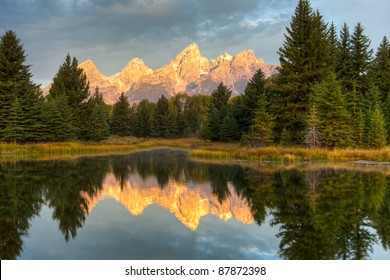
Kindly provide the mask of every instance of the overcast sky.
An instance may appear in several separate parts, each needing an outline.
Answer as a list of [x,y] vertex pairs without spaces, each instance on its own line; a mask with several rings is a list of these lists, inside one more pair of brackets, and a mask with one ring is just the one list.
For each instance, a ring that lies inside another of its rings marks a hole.
[[[53,77],[69,52],[71,56],[76,56],[80,63],[86,59],[92,59],[102,73],[108,76],[115,74],[133,57],[140,57],[151,68],[156,69],[167,63],[189,43],[198,42],[202,55],[210,59],[219,55],[226,51],[232,54],[248,49],[254,49],[256,57],[263,57],[267,63],[278,63],[277,49],[283,44],[283,34],[290,21],[298,0],[112,0],[0,0],[0,28],[1,36],[7,30],[12,29],[20,37],[32,68],[34,81],[47,85]],[[311,0],[312,7],[319,10],[328,22],[333,20],[338,28],[346,21],[352,30],[359,20],[365,28],[365,33],[372,41],[372,48],[376,49],[383,36],[390,36],[390,1],[386,0]]]

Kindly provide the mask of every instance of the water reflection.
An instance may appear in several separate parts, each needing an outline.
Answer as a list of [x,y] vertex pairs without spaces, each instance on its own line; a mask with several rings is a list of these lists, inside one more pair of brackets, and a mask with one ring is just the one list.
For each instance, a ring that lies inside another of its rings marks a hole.
[[[268,223],[278,229],[278,257],[288,259],[360,259],[375,258],[377,252],[372,252],[375,244],[383,246],[382,252],[390,258],[390,190],[389,177],[382,171],[363,172],[359,170],[327,167],[305,169],[287,168],[254,168],[237,165],[225,165],[192,161],[188,159],[185,152],[166,150],[155,150],[120,156],[83,158],[67,161],[56,161],[0,163],[0,259],[15,259],[22,254],[24,240],[29,231],[31,221],[38,216],[44,205],[52,209],[52,218],[67,243],[76,238],[78,230],[84,226],[88,216],[98,203],[108,197],[112,197],[119,202],[134,216],[142,216],[146,208],[157,205],[168,211],[189,230],[196,231],[205,217],[216,217],[223,221],[234,220],[240,222],[243,233],[246,225],[256,222],[259,226]],[[215,240],[224,239],[223,235],[208,237]],[[235,244],[229,244],[234,251]]]

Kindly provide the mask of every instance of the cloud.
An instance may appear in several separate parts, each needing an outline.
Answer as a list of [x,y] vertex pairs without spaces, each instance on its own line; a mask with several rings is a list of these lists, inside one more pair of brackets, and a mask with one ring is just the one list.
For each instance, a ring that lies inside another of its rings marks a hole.
[[[157,68],[171,59],[187,45],[195,41],[199,43],[203,55],[212,58],[226,51],[233,54],[248,48],[254,49],[256,55],[264,57],[267,62],[278,63],[277,50],[282,44],[285,26],[289,25],[297,0],[247,0],[243,1],[229,0],[120,0],[113,1],[99,0],[62,0],[58,1],[44,0],[3,0],[0,12],[0,32],[10,29],[15,31],[21,39],[28,55],[28,63],[33,65],[32,69],[35,80],[48,82],[54,75],[68,52],[82,61],[88,58],[92,59],[105,75],[112,75],[118,71],[133,57],[141,57],[151,68]],[[315,9],[324,10],[327,19],[336,17],[337,23],[339,18],[350,17],[345,5],[354,11],[354,15],[361,13],[365,19],[372,18],[377,23],[385,23],[389,26],[388,18],[380,8],[375,9],[378,14],[374,16],[363,1],[328,1],[318,0],[311,3]],[[373,0],[384,5],[390,6],[385,1]],[[377,28],[383,32],[384,27]]]

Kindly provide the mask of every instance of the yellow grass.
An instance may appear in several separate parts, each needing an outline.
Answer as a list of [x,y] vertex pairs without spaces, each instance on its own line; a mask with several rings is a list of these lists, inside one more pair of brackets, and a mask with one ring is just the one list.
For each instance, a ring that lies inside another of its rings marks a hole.
[[247,148],[232,144],[224,144],[220,145],[213,145],[205,149],[198,149],[191,152],[190,155],[194,157],[209,158],[214,158],[218,159],[225,158],[232,158],[253,161],[266,161],[291,162],[300,162],[312,160],[331,161],[354,161],[363,160],[385,162],[390,161],[390,148],[378,150],[352,149],[336,149],[332,150],[324,149],[310,149],[299,147],[274,147],[252,148]]
[[238,159],[250,161],[273,161],[287,163],[305,162],[310,160],[329,161],[352,161],[363,160],[385,162],[390,162],[390,147],[379,150],[353,149],[336,149],[332,150],[324,149],[309,149],[301,147],[283,147],[277,146],[257,148],[242,147],[238,144],[216,143],[195,139],[144,139],[132,137],[110,137],[109,139],[101,142],[71,142],[49,143],[23,144],[0,143],[0,158],[32,158],[52,155],[55,156],[74,155],[97,154],[122,153],[145,149],[160,147],[165,147],[178,148],[190,150],[190,156],[193,157],[209,159]]

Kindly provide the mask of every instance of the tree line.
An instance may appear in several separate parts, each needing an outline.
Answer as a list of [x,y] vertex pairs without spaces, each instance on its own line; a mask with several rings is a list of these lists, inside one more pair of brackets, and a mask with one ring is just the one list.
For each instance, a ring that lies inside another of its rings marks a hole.
[[320,13],[312,9],[310,1],[300,0],[296,8],[290,26],[286,30],[284,43],[278,52],[280,59],[279,73],[267,79],[261,71],[257,72],[248,84],[243,94],[238,97],[230,99],[231,91],[222,84],[212,94],[204,137],[215,141],[241,141],[243,145],[262,146],[274,144],[285,145],[305,145],[309,147],[358,147],[381,148],[385,146],[390,138],[390,45],[388,39],[384,37],[375,55],[370,47],[370,39],[365,35],[362,24],[358,23],[351,34],[348,26],[345,22],[338,35],[334,24],[326,23]]
[[333,23],[326,23],[320,12],[312,9],[310,0],[299,0],[290,24],[286,29],[284,44],[278,51],[280,62],[279,73],[268,78],[260,70],[256,72],[241,95],[232,98],[232,91],[222,83],[208,96],[180,94],[169,99],[162,95],[156,104],[145,100],[131,106],[123,93],[112,107],[105,104],[98,88],[91,96],[86,76],[78,66],[77,59],[68,55],[55,76],[48,96],[43,97],[38,86],[31,81],[30,67],[24,64],[26,57],[19,40],[13,31],[7,31],[0,41],[0,140],[12,142],[83,140],[102,140],[113,134],[124,136],[176,138],[174,137],[199,137],[215,141],[235,141],[247,146],[288,145],[305,145],[309,147],[350,147],[383,148],[390,137],[390,42],[384,37],[374,56],[368,36],[364,34],[364,27],[359,22],[351,32],[346,22],[338,33]]

